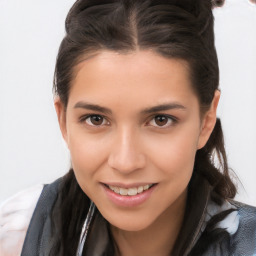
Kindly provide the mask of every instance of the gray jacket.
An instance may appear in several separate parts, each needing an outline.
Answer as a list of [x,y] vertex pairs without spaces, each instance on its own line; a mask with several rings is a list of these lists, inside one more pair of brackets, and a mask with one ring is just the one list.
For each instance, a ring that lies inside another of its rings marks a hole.
[[[185,221],[181,229],[179,237],[174,249],[173,255],[178,256],[187,256],[191,255],[214,256],[256,256],[256,208],[243,204],[237,202],[232,200],[223,202],[220,206],[211,200],[211,188],[207,181],[200,182],[200,192],[190,198],[190,204]],[[38,202],[29,226],[23,248],[21,256],[47,256],[51,245],[51,212],[56,200],[58,189],[61,179],[60,179],[49,185],[45,185]],[[94,256],[101,256],[105,255],[105,248],[109,241],[107,226],[107,222],[96,208],[92,224],[87,223],[88,230],[93,229],[93,233],[89,237],[90,240],[86,242],[85,255]],[[224,219],[216,223],[213,230],[218,231],[218,229],[225,229],[227,235],[220,240],[209,242],[206,235],[207,231],[207,225],[213,216],[223,213],[225,210],[230,212]],[[203,248],[202,243],[206,243],[210,245],[202,252],[194,250],[200,244],[199,248]]]

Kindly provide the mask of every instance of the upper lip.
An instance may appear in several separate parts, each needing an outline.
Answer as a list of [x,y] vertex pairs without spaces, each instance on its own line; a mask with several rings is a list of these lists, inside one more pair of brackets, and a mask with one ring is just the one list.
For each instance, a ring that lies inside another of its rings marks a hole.
[[149,182],[140,182],[127,184],[118,182],[105,182],[107,183],[102,183],[102,184],[115,187],[125,188],[129,189],[127,188],[134,188],[147,185],[155,184],[157,183]]

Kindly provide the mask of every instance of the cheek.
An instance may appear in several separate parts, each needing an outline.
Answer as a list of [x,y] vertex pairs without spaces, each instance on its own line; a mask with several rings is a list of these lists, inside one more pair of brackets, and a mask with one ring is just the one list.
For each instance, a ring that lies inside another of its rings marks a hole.
[[173,178],[184,179],[184,177],[189,177],[192,173],[194,164],[195,156],[197,149],[198,134],[196,128],[194,131],[190,129],[191,130],[184,129],[183,131],[181,130],[178,132],[162,138],[155,140],[151,140],[151,142],[148,146],[151,150],[150,154],[152,159],[154,159],[154,165],[160,170],[164,173],[173,177]]
[[92,179],[97,174],[97,170],[101,168],[102,165],[106,162],[107,156],[106,151],[107,153],[107,144],[106,139],[100,137],[94,136],[89,136],[82,132],[74,129],[73,131],[69,133],[69,147],[71,158],[72,164],[77,180],[81,187],[85,190],[84,188],[90,186],[90,182],[86,182]]

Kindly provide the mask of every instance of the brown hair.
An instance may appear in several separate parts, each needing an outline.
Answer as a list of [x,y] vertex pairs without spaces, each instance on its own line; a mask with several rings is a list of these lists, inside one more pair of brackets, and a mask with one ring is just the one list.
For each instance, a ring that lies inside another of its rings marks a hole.
[[[123,53],[131,52],[135,50],[144,50],[149,49],[166,58],[184,59],[189,64],[191,80],[194,90],[198,97],[202,111],[208,109],[214,96],[214,92],[218,89],[219,79],[219,72],[218,61],[214,41],[213,19],[212,8],[219,2],[207,0],[78,0],[71,9],[66,20],[66,35],[61,44],[57,58],[54,82],[54,91],[60,98],[65,107],[68,103],[69,92],[74,74],[74,69],[81,60],[100,51],[105,50],[115,51]],[[56,229],[61,230],[60,235],[56,241],[52,255],[67,255],[73,255],[78,242],[80,230],[85,214],[83,209],[88,209],[89,200],[79,187],[74,176],[72,168],[64,179],[59,198],[61,202],[58,211],[53,211],[53,221],[59,219],[55,223]],[[222,199],[235,197],[236,188],[232,182],[229,173],[220,120],[218,119],[212,134],[206,145],[196,153],[195,166],[194,171],[205,177],[213,187],[213,191]],[[216,168],[213,158],[213,154],[217,155],[221,168]]]

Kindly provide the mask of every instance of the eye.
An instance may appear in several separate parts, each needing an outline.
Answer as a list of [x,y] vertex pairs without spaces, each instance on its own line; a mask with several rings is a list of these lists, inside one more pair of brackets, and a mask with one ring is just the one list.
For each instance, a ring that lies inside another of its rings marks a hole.
[[174,118],[166,115],[157,115],[151,120],[150,121],[148,124],[156,127],[168,127],[174,124],[177,121]]
[[97,126],[108,125],[109,123],[103,116],[99,115],[88,115],[80,119],[81,122],[85,122],[87,124],[91,126]]

